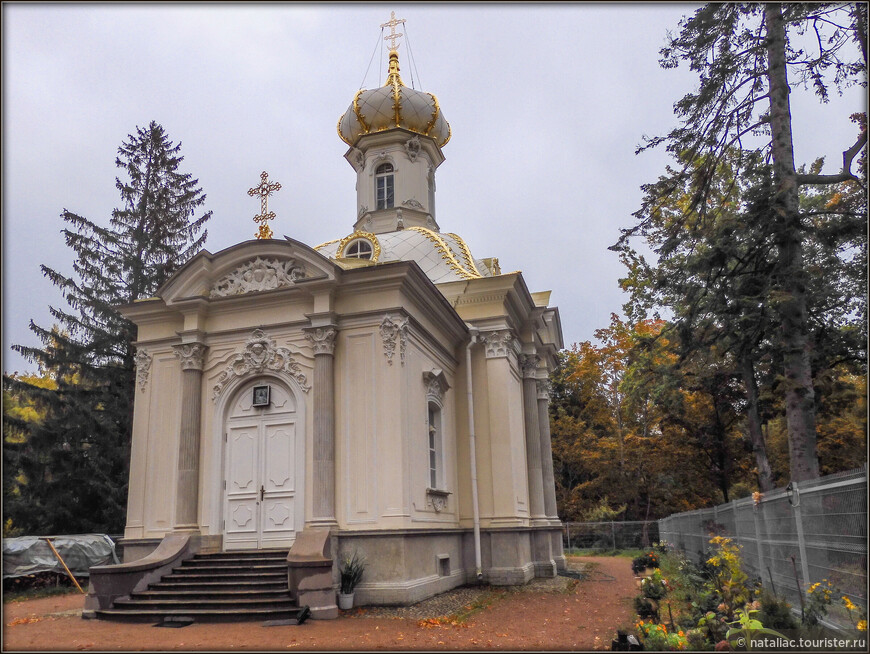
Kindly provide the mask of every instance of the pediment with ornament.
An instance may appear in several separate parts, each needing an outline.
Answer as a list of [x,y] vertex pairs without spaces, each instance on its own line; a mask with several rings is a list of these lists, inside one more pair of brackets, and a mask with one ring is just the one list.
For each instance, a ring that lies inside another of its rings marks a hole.
[[259,257],[246,262],[220,278],[214,283],[209,294],[210,298],[225,297],[255,292],[260,292],[293,286],[298,281],[306,277],[306,269],[293,258],[281,260],[277,258]]
[[204,250],[184,265],[156,294],[170,305],[177,301],[197,297],[216,299],[304,286],[308,284],[336,280],[337,272],[336,265],[308,246],[292,239],[279,239],[248,241],[214,254]]

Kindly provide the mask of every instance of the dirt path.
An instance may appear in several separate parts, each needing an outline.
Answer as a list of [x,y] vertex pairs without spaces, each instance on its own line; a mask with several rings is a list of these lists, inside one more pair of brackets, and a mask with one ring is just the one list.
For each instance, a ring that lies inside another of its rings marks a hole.
[[453,625],[448,619],[428,620],[368,616],[366,611],[350,613],[332,621],[308,621],[300,626],[263,627],[260,623],[224,624],[194,624],[178,629],[160,628],[147,624],[125,624],[81,619],[82,595],[71,595],[3,604],[3,650],[215,650],[238,649],[282,651],[293,650],[427,650],[431,649],[462,650],[476,649],[577,650],[608,649],[617,628],[633,623],[632,597],[638,592],[628,558],[586,557],[571,560],[593,563],[591,578],[578,583],[573,581],[558,585],[531,585],[521,590],[492,589],[480,597],[485,607],[472,611],[464,621]]

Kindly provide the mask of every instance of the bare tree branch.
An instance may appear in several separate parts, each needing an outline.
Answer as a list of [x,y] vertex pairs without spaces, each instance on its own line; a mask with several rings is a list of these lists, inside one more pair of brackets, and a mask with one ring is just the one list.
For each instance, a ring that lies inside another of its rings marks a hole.
[[867,133],[865,129],[861,134],[855,144],[850,148],[843,152],[843,166],[842,171],[838,174],[827,175],[817,174],[797,174],[797,185],[816,184],[829,184],[838,183],[851,180],[854,181],[860,181],[858,177],[851,172],[851,164],[857,154],[867,142]]

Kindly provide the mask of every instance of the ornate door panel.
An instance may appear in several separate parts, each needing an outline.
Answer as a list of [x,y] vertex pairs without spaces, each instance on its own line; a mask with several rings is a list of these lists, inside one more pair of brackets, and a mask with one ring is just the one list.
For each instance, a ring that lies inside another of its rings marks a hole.
[[282,389],[272,386],[272,401],[268,407],[262,408],[253,407],[250,398],[253,384],[240,391],[239,398],[234,404],[226,426],[224,513],[224,549],[252,549],[276,547],[289,547],[294,541],[302,507],[297,501],[301,496],[299,486],[303,462],[297,428],[297,416],[292,398]]
[[226,454],[227,460],[225,516],[225,544],[227,548],[254,548],[258,546],[260,527],[259,477],[260,461],[260,425],[256,423],[239,425],[228,424]]
[[261,546],[268,547],[276,541],[284,541],[295,537],[296,510],[295,503],[295,423],[290,422],[278,424],[263,424],[263,486]]

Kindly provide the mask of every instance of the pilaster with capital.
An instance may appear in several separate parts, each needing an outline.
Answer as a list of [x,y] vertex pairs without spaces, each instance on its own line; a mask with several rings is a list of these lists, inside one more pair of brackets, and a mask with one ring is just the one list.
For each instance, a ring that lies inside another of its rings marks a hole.
[[202,374],[207,346],[201,343],[195,342],[173,346],[174,353],[180,362],[182,372],[181,413],[177,474],[175,530],[197,530],[199,526],[198,516],[199,466],[202,390]]
[[334,354],[337,331],[333,325],[307,328],[303,330],[314,351],[313,418],[313,510],[311,524],[319,526],[332,526],[336,524],[335,513],[335,404],[334,373]]
[[536,381],[537,387],[537,401],[541,451],[542,475],[544,494],[545,515],[551,520],[558,520],[558,515],[556,502],[554,473],[549,415],[548,411],[550,387],[549,379],[539,379]]
[[541,444],[537,398],[537,367],[541,359],[537,354],[522,354],[519,361],[523,377],[523,393],[526,446],[530,516],[533,522],[545,519],[544,490],[542,475],[541,456]]
[[480,337],[484,345],[486,358],[489,359],[503,357],[508,357],[516,351],[516,340],[513,333],[510,329],[503,329],[485,332],[481,332]]

